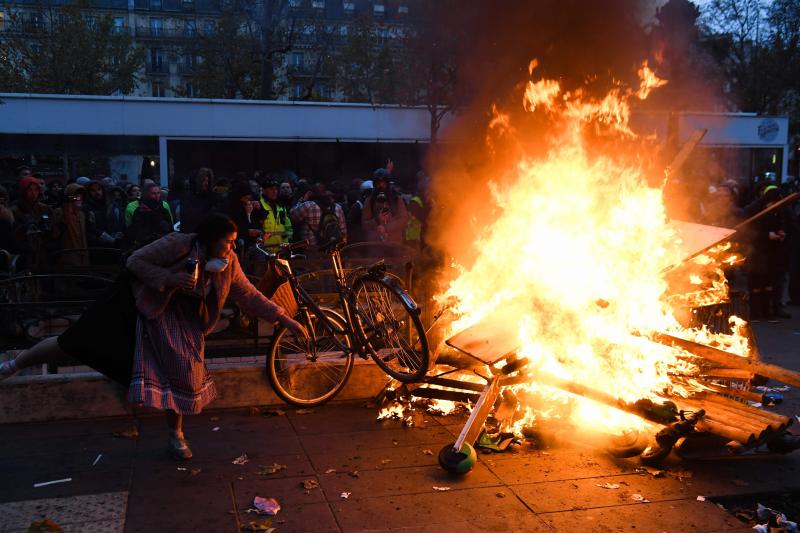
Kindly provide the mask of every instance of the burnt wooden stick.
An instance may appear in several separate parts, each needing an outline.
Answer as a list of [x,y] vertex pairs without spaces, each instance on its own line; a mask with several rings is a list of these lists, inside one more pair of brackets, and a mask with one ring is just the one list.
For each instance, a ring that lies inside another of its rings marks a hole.
[[800,372],[793,371],[779,366],[757,361],[747,357],[740,356],[715,348],[660,332],[654,332],[648,337],[658,343],[670,346],[675,346],[695,355],[728,367],[743,369],[791,385],[800,387]]
[[765,420],[750,415],[744,412],[726,408],[726,406],[705,401],[697,401],[691,405],[707,410],[707,416],[711,419],[735,427],[752,432],[759,442],[777,434],[785,428],[780,424],[772,424]]
[[744,401],[761,402],[763,401],[763,394],[757,393],[752,391],[734,388],[714,383],[703,381],[703,385],[707,387],[715,393],[724,397],[733,397]]
[[756,221],[773,212],[799,199],[800,199],[800,192],[795,192],[778,201],[755,214],[747,219],[736,225],[733,229],[738,232]]
[[761,420],[775,428],[786,428],[792,423],[792,419],[778,414],[766,411],[712,394],[705,394],[701,397],[709,403],[722,406],[726,409],[748,413],[748,415]]
[[756,437],[748,431],[744,430],[707,418],[699,419],[694,427],[699,431],[705,431],[734,441],[749,447],[754,445],[757,441]]
[[682,400],[679,402],[681,406],[690,406],[696,411],[702,408],[706,413],[706,417],[715,421],[751,432],[756,438],[760,438],[766,429],[772,430],[767,423],[760,419],[749,416],[745,413],[733,410],[726,409],[724,406],[705,401],[691,399],[693,400]]

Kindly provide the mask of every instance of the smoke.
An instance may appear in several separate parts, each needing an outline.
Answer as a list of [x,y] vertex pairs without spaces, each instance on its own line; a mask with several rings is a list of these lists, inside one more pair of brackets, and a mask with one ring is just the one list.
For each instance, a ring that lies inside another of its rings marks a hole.
[[[459,115],[444,134],[450,142],[438,144],[429,154],[428,167],[433,177],[432,192],[435,202],[428,240],[448,257],[452,257],[462,264],[468,264],[476,253],[472,246],[476,235],[496,218],[497,212],[491,200],[489,181],[503,182],[506,177],[497,174],[510,165],[497,163],[518,160],[521,153],[531,157],[544,153],[547,147],[546,136],[559,125],[549,122],[539,114],[525,113],[522,104],[525,85],[530,80],[529,67],[532,58],[539,62],[533,77],[557,80],[566,91],[580,87],[590,96],[602,96],[616,84],[634,86],[638,84],[637,69],[647,59],[659,75],[659,63],[665,55],[663,40],[655,38],[653,30],[654,16],[661,3],[651,0],[608,0],[601,2],[578,0],[492,1],[469,2],[449,23],[458,25],[465,36],[459,54],[458,100],[460,104]],[[571,184],[566,176],[553,176],[553,180],[562,181],[567,195]],[[515,135],[508,128],[524,131],[524,135]],[[664,160],[653,160],[652,165],[664,165]]]

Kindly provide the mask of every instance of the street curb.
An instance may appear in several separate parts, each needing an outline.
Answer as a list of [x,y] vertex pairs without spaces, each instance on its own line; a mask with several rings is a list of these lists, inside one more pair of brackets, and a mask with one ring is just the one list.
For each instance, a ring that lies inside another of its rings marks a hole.
[[[0,424],[78,419],[128,415],[145,410],[128,404],[125,400],[126,390],[98,373],[87,372],[58,375],[21,376],[9,379],[0,384]],[[282,400],[275,395],[268,381],[263,366],[235,366],[210,369],[219,396],[206,408],[213,409],[283,404]],[[372,398],[387,383],[388,377],[371,361],[358,360],[354,364],[348,383],[335,400],[350,400]]]

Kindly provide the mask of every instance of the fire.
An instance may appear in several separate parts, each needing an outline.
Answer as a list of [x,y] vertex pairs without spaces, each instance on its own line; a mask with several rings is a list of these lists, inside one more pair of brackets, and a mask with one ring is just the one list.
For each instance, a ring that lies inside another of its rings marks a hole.
[[[652,90],[666,84],[644,63],[639,70],[640,87],[627,89],[617,82],[602,98],[591,98],[583,89],[565,90],[557,80],[533,79],[526,87],[523,106],[527,112],[546,114],[552,124],[551,135],[539,139],[549,147],[545,156],[526,156],[501,164],[489,186],[498,217],[474,239],[475,261],[456,266],[457,273],[438,299],[456,302],[450,332],[455,333],[486,319],[519,339],[519,355],[529,359],[532,380],[516,392],[550,399],[543,404],[526,405],[520,424],[529,424],[538,417],[569,417],[571,421],[611,430],[641,426],[639,418],[549,388],[543,393],[542,384],[534,382],[537,373],[545,373],[599,389],[627,402],[689,392],[669,377],[675,373],[691,375],[697,371],[686,352],[653,343],[636,332],[667,331],[701,342],[714,334],[707,331],[686,331],[675,317],[675,308],[688,302],[670,299],[667,272],[681,260],[676,232],[668,224],[662,192],[662,174],[642,163],[642,155],[630,153],[614,140],[638,140],[629,126],[631,99],[644,99]],[[697,291],[703,290],[709,300],[722,301],[727,295],[727,284],[717,278],[718,256],[712,254],[696,259],[686,281]],[[505,134],[522,135],[512,127],[509,116],[496,111],[492,127],[503,127]],[[747,343],[737,338],[726,343],[746,355]],[[528,69],[533,76],[538,65],[534,60]],[[614,149],[597,148],[598,141]]]

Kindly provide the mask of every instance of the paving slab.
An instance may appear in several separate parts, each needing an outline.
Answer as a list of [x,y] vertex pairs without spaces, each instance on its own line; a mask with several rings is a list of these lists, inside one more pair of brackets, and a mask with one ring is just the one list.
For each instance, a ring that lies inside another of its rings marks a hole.
[[442,492],[432,491],[425,494],[402,495],[386,497],[346,500],[331,504],[333,511],[343,531],[374,531],[404,528],[428,528],[437,524],[440,530],[445,529],[450,530],[450,524],[469,522],[477,524],[485,531],[528,531],[535,532],[552,530],[535,515],[519,500],[509,495],[501,497],[497,494],[507,492],[494,488],[477,488]]
[[660,532],[664,531],[713,533],[718,532],[728,532],[734,529],[741,529],[742,523],[709,501],[702,502],[689,500],[679,500],[666,502],[638,503],[567,512],[546,513],[537,515],[557,531],[570,532],[602,533],[615,532]]
[[50,519],[58,524],[66,531],[88,531],[121,532],[123,528],[126,512],[128,493],[123,491],[108,493],[56,498],[37,499],[0,504],[0,532],[27,531],[32,522]]
[[451,490],[484,487],[501,487],[503,483],[484,466],[479,464],[467,476],[460,476],[447,473],[438,466],[412,467],[361,471],[320,476],[322,486],[329,501],[334,501],[342,492],[351,492],[351,499],[357,499],[412,494],[431,494],[435,492],[434,486]]

